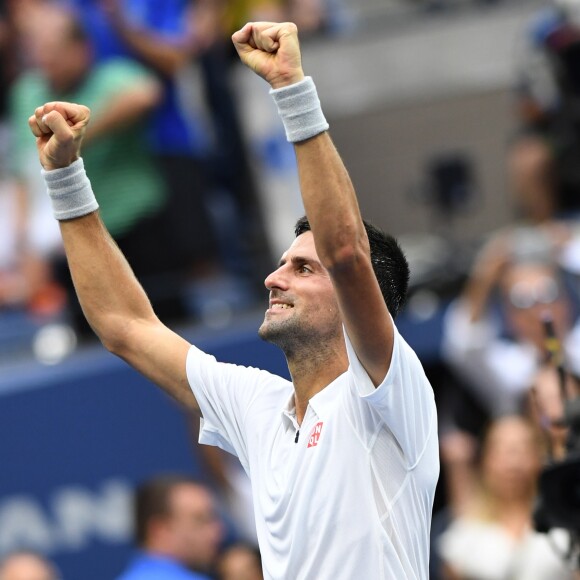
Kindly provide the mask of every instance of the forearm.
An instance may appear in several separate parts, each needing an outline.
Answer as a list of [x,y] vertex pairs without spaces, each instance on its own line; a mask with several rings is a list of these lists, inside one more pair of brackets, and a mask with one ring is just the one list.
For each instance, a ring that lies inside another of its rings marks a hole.
[[16,183],[16,199],[14,219],[16,240],[16,246],[18,253],[28,250],[27,237],[27,229],[29,209],[29,204],[27,188],[23,181],[19,180]]
[[468,311],[471,323],[475,323],[484,319],[493,295],[499,284],[504,271],[509,262],[513,245],[510,233],[500,232],[485,243],[475,260],[461,296],[462,301]]
[[148,81],[140,86],[124,92],[109,100],[106,108],[96,113],[92,123],[87,129],[85,137],[85,142],[93,141],[103,135],[110,134],[139,121],[155,107],[160,101],[162,94],[161,86],[155,81]]
[[148,299],[121,252],[111,238],[97,214],[98,206],[80,156],[80,146],[90,118],[90,110],[82,105],[63,102],[51,102],[37,108],[29,119],[29,125],[35,137],[43,174],[52,206],[54,217],[59,220],[65,249],[74,284],[85,315],[105,346],[186,406],[197,410],[197,404],[190,388],[185,370],[190,344],[159,321],[155,315]]
[[80,157],[80,143],[89,118],[89,110],[81,105],[72,105],[65,103],[52,103],[37,110],[29,122],[37,138],[42,171],[55,219],[59,220],[63,242],[72,277],[81,305],[89,323],[106,346],[121,356],[125,354],[118,348],[126,339],[135,321],[151,322],[156,320],[148,298],[136,279],[124,257],[101,221],[97,211],[99,207]]
[[128,335],[133,322],[141,320],[155,320],[155,315],[147,297],[123,255],[105,228],[97,211],[79,218],[59,222],[68,262],[75,288],[84,313],[91,326],[107,348],[114,352],[119,352]]
[[338,264],[350,263],[361,252],[368,255],[368,243],[353,185],[346,169],[327,131],[328,125],[322,111],[314,83],[309,77],[305,77],[300,66],[285,76],[280,74],[271,80],[272,94],[285,128],[287,139],[294,144],[298,168],[302,198],[316,242],[317,253],[325,267],[330,268]]
[[470,321],[474,323],[483,319],[487,311],[491,296],[495,286],[495,282],[490,280],[486,277],[472,275],[467,281],[461,297],[468,311]]
[[356,257],[356,251],[368,252],[368,243],[353,185],[346,169],[328,133],[324,132],[314,138],[295,144],[301,190],[305,210],[315,237],[317,251],[323,264],[328,268]]

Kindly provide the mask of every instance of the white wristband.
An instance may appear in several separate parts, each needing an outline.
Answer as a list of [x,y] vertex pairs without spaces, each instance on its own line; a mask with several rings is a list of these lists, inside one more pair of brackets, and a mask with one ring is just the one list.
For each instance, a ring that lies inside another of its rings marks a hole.
[[287,140],[293,143],[306,140],[328,130],[329,126],[323,114],[315,85],[311,77],[305,77],[302,81],[279,89],[271,89],[270,92],[278,108],[278,112],[285,128]]
[[83,158],[79,158],[68,167],[46,171],[42,168],[41,173],[46,182],[48,194],[51,198],[54,217],[58,220],[66,220],[80,217],[95,211],[99,208],[89,180],[84,169]]

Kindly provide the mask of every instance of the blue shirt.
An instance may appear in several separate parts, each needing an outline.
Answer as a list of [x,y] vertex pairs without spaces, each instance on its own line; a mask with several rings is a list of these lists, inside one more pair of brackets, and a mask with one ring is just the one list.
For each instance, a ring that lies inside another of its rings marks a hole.
[[117,580],[210,580],[209,576],[190,571],[180,564],[168,558],[141,552],[136,556],[122,575],[117,578]]
[[[210,142],[202,119],[186,118],[186,114],[182,109],[175,79],[160,77],[164,90],[164,98],[152,116],[151,137],[153,149],[159,153],[203,157],[207,152]],[[170,42],[179,42],[187,32],[185,14],[192,0],[123,0],[122,5],[124,14],[130,25],[156,35]],[[76,8],[93,45],[96,60],[100,62],[119,57],[135,57],[111,24],[101,5],[99,0],[68,0],[68,4]]]

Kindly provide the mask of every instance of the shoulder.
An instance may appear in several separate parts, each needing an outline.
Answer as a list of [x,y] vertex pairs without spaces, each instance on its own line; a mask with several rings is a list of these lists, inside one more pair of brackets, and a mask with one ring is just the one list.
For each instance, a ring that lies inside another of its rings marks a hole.
[[162,577],[165,580],[209,580],[206,576],[196,573],[190,571],[178,563],[169,560],[153,557],[146,554],[136,557],[131,563],[124,573],[115,580],[157,580]]
[[200,393],[200,389],[209,393],[213,391],[223,397],[228,392],[237,399],[245,399],[248,404],[260,398],[266,406],[270,403],[275,404],[280,400],[284,400],[293,389],[292,383],[286,379],[269,371],[253,367],[218,361],[213,355],[207,353],[192,345],[188,352],[186,363],[186,371],[189,382],[197,397]]
[[400,333],[397,327],[394,325],[394,338],[393,349],[389,369],[381,386],[388,388],[394,385],[400,385],[403,383],[408,386],[412,384],[423,387],[431,394],[431,386],[425,374],[423,366],[417,354]]

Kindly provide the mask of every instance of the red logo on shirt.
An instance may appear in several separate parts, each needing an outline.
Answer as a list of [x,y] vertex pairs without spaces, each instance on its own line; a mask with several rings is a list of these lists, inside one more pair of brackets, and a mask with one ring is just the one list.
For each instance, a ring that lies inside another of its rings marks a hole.
[[323,425],[323,422],[320,422],[315,425],[311,431],[309,436],[307,448],[313,447],[317,446],[320,436]]

